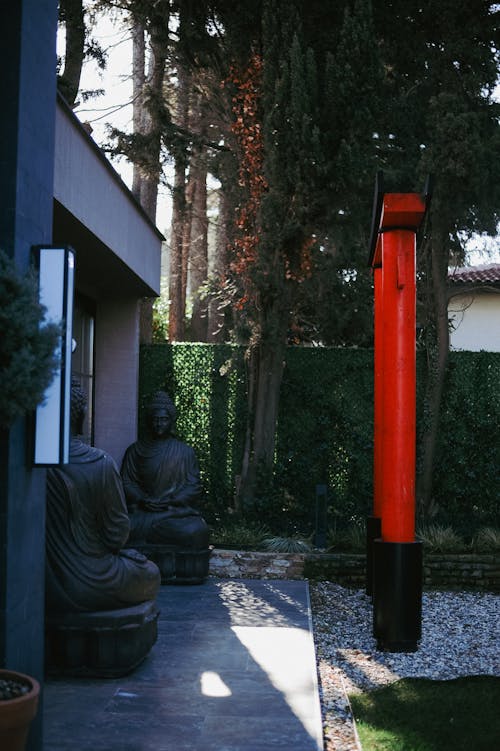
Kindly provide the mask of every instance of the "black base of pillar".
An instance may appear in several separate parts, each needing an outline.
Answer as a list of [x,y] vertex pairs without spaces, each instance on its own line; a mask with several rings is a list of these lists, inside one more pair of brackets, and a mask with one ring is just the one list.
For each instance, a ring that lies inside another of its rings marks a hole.
[[421,632],[422,582],[422,542],[404,543],[385,542],[376,539],[373,543],[373,633],[377,641],[377,647],[380,651],[399,652],[413,652],[417,650]]
[[381,537],[381,517],[369,516],[366,520],[366,595],[372,595],[373,589],[373,541]]

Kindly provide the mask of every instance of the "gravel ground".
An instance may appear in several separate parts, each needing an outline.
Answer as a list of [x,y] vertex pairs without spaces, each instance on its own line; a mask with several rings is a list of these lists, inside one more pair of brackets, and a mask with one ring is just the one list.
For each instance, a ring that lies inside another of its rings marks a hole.
[[373,603],[363,590],[347,589],[331,582],[310,582],[312,613],[319,679],[324,732],[325,751],[360,751],[347,694],[367,691],[390,683],[404,677],[424,677],[434,679],[450,679],[465,675],[487,674],[500,676],[500,595],[487,593],[453,592],[425,592],[422,603],[422,639],[416,653],[384,653],[376,650],[376,642],[372,635]]

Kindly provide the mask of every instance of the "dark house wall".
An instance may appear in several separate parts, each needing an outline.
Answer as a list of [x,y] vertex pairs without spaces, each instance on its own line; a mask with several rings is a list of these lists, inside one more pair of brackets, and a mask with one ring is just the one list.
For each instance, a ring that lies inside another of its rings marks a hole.
[[[28,267],[32,245],[52,242],[52,221],[56,72],[57,0],[18,0],[2,3],[0,9],[0,93],[2,104],[0,129],[0,246],[15,259],[21,270]],[[45,470],[31,470],[29,460],[30,428],[20,419],[10,431],[0,434],[0,666],[23,671],[43,680],[44,634],[44,540]],[[29,751],[42,749],[41,716],[40,710],[29,740]]]

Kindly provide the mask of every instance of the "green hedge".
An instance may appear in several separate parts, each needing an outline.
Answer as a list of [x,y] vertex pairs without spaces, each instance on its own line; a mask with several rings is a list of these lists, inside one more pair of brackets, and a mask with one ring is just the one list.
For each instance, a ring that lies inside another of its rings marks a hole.
[[[261,478],[254,517],[278,533],[309,532],[314,526],[316,485],[323,484],[330,488],[330,526],[361,520],[370,512],[372,499],[373,411],[373,350],[290,347],[287,352],[280,404],[274,472],[272,478]],[[243,447],[246,412],[246,381],[244,348],[227,345],[181,344],[157,344],[141,347],[140,403],[142,408],[155,389],[164,388],[173,396],[178,410],[177,433],[197,451],[207,498],[206,514],[211,521],[223,518],[232,506],[235,476],[239,471]],[[500,354],[451,352],[437,461],[434,494],[440,519],[467,528],[472,518],[474,525],[498,522],[499,478],[498,443],[500,407]],[[417,416],[421,415],[425,380],[425,362],[423,358],[418,361]]]
[[172,345],[157,344],[141,347],[140,388],[140,433],[144,426],[144,406],[149,396],[159,389],[165,389],[174,399],[177,409],[177,432],[180,437],[195,448],[199,460],[202,479],[207,496],[209,509],[222,515],[231,502],[234,485],[234,476],[238,472],[242,454],[246,411],[244,358],[244,349],[227,345],[178,344]]
[[452,524],[458,529],[465,533],[484,524],[499,524],[500,502],[500,353],[475,352],[451,352],[449,361],[440,426],[440,438],[437,449],[433,496],[437,505],[438,516],[444,522]]

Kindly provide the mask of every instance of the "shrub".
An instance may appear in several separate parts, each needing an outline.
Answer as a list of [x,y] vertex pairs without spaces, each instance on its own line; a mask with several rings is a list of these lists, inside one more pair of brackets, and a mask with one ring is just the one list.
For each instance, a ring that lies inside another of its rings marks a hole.
[[56,347],[61,327],[52,323],[44,323],[45,310],[38,300],[38,287],[35,275],[31,272],[20,274],[13,260],[0,250],[0,382],[2,386],[0,393],[0,428],[8,428],[17,418],[34,409],[42,401],[44,393],[53,378],[57,364]]
[[343,551],[362,552],[366,552],[366,530],[364,521],[360,519],[351,522],[346,528],[339,530],[331,530],[328,539],[328,549],[331,551],[339,550]]
[[463,540],[451,526],[442,526],[438,524],[430,524],[422,526],[417,529],[417,535],[423,542],[429,551],[442,553],[445,552],[457,552],[464,549],[465,545]]
[[261,547],[264,539],[270,535],[269,530],[267,526],[249,521],[237,517],[219,526],[212,529],[211,536],[212,543],[217,547],[225,547],[248,548],[257,549]]
[[268,551],[284,553],[305,553],[311,551],[312,547],[310,542],[301,538],[296,536],[290,537],[282,537],[276,536],[264,539],[262,546],[264,550]]
[[480,552],[487,551],[495,552],[496,551],[500,551],[500,529],[492,527],[483,527],[478,530],[473,539],[472,543],[472,547]]

